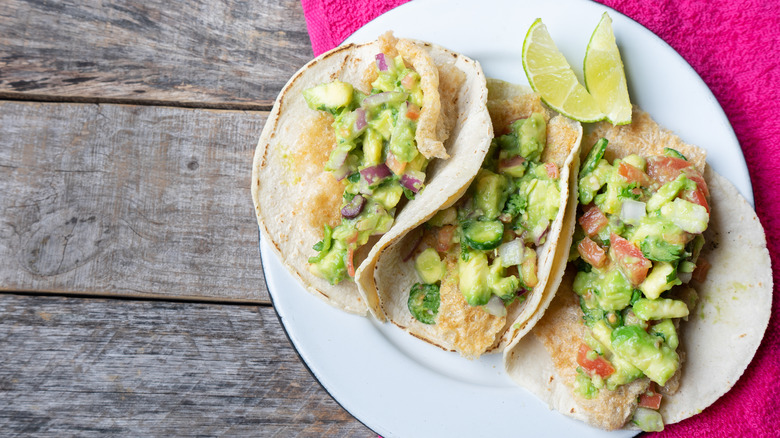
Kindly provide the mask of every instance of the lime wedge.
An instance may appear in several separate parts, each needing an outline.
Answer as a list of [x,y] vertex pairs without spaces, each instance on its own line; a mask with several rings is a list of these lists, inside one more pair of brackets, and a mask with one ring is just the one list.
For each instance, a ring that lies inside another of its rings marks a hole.
[[629,124],[631,120],[632,109],[628,93],[623,65],[612,28],[612,20],[605,11],[587,46],[583,70],[586,87],[601,109],[606,115],[606,119],[616,125]]
[[556,46],[541,19],[537,19],[531,26],[524,40],[522,56],[523,66],[531,87],[540,94],[543,101],[549,106],[560,113],[572,119],[582,122],[592,122],[603,120],[605,116],[598,104],[579,81],[565,58]]

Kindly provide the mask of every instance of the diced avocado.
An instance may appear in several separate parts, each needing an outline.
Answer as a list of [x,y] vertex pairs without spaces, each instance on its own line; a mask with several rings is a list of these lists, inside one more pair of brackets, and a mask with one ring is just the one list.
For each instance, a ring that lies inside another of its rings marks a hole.
[[679,345],[679,338],[673,322],[671,319],[664,319],[664,320],[650,327],[649,332],[650,334],[662,337],[666,343],[671,349],[676,350]]
[[651,409],[641,407],[637,407],[632,418],[631,422],[637,426],[641,430],[645,432],[659,432],[664,430],[664,425],[662,416],[658,411]]
[[333,82],[321,84],[303,91],[304,98],[311,109],[326,111],[335,114],[340,110],[346,107],[352,102],[353,94],[353,88],[351,84],[339,81],[333,81]]
[[607,138],[600,138],[596,143],[590,150],[581,167],[580,174],[581,178],[587,175],[596,168],[597,164],[601,161],[604,155],[608,142]]
[[529,160],[535,160],[539,158],[546,144],[546,123],[541,113],[534,113],[524,121],[517,132],[519,141],[520,155]]
[[645,279],[639,286],[644,296],[650,299],[656,299],[664,292],[672,288],[673,286],[681,284],[681,281],[677,278],[675,268],[673,265],[667,262],[656,262],[650,272]]
[[578,366],[574,387],[574,392],[580,396],[586,399],[591,399],[597,395],[599,391],[598,390],[589,376]]
[[507,178],[503,176],[482,168],[478,174],[474,186],[475,193],[474,197],[475,206],[483,212],[483,217],[487,219],[496,219],[500,214],[506,201],[505,189],[508,183]]
[[441,280],[445,271],[445,267],[436,250],[429,247],[420,253],[415,260],[415,268],[422,282],[428,284],[433,284]]
[[660,209],[662,206],[671,201],[692,182],[684,174],[680,174],[675,180],[666,183],[655,192],[648,201],[646,207],[648,212],[652,212]]
[[603,159],[599,161],[594,169],[586,175],[580,177],[578,188],[579,199],[581,204],[585,205],[591,203],[596,194],[607,181],[615,169],[605,160]]
[[642,371],[634,366],[615,352],[612,347],[611,342],[611,337],[612,329],[606,325],[605,321],[599,321],[591,327],[591,333],[593,337],[599,344],[603,346],[601,351],[604,355],[612,364],[616,372],[609,376],[606,383],[608,389],[613,390],[619,386],[630,382],[643,376]]
[[634,304],[633,309],[634,313],[640,318],[647,321],[652,320],[657,320],[671,318],[680,318],[685,317],[689,314],[689,310],[686,304],[681,301],[665,298],[652,299],[654,300],[644,299],[640,299]]
[[487,304],[491,296],[491,291],[488,284],[489,267],[486,255],[479,251],[469,251],[467,262],[460,257],[458,261],[459,289],[470,306],[481,306]]
[[414,124],[399,113],[397,121],[393,129],[391,138],[388,145],[388,149],[399,161],[407,163],[413,160],[419,153],[416,146],[415,139],[415,129]]
[[393,130],[393,114],[391,109],[385,109],[369,119],[367,123],[370,130],[373,130],[380,134],[384,140],[390,140]]
[[516,292],[520,286],[520,280],[515,275],[505,276],[505,270],[501,263],[501,258],[497,257],[492,263],[488,277],[488,285],[492,293],[505,301],[511,300],[516,296]]
[[318,255],[309,258],[307,263],[315,263],[319,261],[326,256],[332,245],[332,235],[333,231],[331,227],[326,224],[324,226],[324,236],[322,240],[316,243],[313,247],[313,249],[319,251]]
[[383,144],[383,139],[381,134],[376,130],[369,128],[366,132],[363,142],[363,154],[364,166],[367,167],[377,165],[384,161],[382,160]]
[[613,330],[611,336],[611,344],[613,349],[617,354],[642,371],[648,377],[662,387],[666,382],[676,371],[679,366],[679,357],[676,352],[663,343],[657,346],[654,337],[637,326],[623,326]]
[[403,188],[396,180],[392,180],[381,185],[374,189],[371,198],[378,203],[382,205],[385,209],[389,210],[393,208],[398,204],[403,193]]
[[423,284],[417,283],[412,286],[407,303],[407,307],[414,318],[425,324],[434,324],[440,305],[440,290],[438,285],[434,284]]
[[[604,213],[614,214],[616,215],[620,213],[622,204],[621,194],[628,185],[627,181],[614,170],[610,175],[606,182],[607,186],[606,192],[595,196],[594,201]],[[617,169],[619,165],[619,160],[615,160],[613,163],[613,169]]]
[[457,211],[456,207],[450,207],[436,213],[432,218],[428,220],[428,224],[432,226],[439,227],[446,225],[453,225],[457,223]]
[[636,154],[632,154],[623,158],[624,162],[633,166],[643,171],[647,170],[646,169],[646,160],[642,157]]
[[518,189],[519,193],[524,196],[527,201],[525,211],[518,219],[518,223],[516,225],[528,231],[526,235],[526,242],[530,243],[539,244],[543,242],[541,238],[546,232],[551,222],[554,220],[558,213],[560,198],[560,191],[556,182],[551,180],[543,179],[531,179],[527,180],[522,180]]
[[633,290],[631,285],[622,273],[617,269],[610,269],[605,272],[601,272],[595,269],[588,273],[584,272],[578,272],[573,283],[573,290],[579,295],[584,295],[589,290],[593,292],[600,307],[605,310],[621,310],[629,305],[632,295]]
[[679,198],[672,202],[664,204],[660,210],[662,216],[668,219],[683,230],[689,233],[696,234],[702,234],[707,228],[709,220],[709,214],[705,207]]
[[680,259],[684,253],[684,246],[681,244],[672,244],[665,241],[657,235],[652,235],[646,237],[639,245],[642,252],[647,259],[655,261],[673,262]]
[[472,248],[482,250],[488,250],[496,248],[500,245],[503,239],[504,227],[503,223],[497,220],[483,221],[472,221],[465,221],[462,226],[464,242]]
[[329,251],[319,260],[308,265],[309,270],[315,275],[326,280],[331,284],[335,285],[347,276],[346,258],[347,250],[340,240],[335,239]]
[[658,215],[643,217],[639,225],[634,228],[630,236],[629,240],[640,247],[643,241],[650,236],[657,236],[671,244],[678,244],[684,242],[686,238],[682,229],[670,221]]

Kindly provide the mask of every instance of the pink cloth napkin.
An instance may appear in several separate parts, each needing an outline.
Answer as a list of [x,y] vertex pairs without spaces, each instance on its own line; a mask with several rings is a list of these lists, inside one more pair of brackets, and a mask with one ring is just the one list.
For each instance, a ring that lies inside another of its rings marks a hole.
[[[669,44],[689,62],[711,89],[730,121],[743,150],[752,180],[757,213],[765,229],[772,262],[775,288],[771,320],[761,346],[751,364],[732,390],[703,412],[678,424],[668,426],[660,435],[667,437],[705,436],[710,437],[765,436],[780,436],[780,318],[780,193],[780,94],[780,9],[776,0],[599,0],[604,4],[628,16],[645,26]],[[408,0],[301,0],[315,56],[334,47],[364,24],[386,11],[402,4]]]

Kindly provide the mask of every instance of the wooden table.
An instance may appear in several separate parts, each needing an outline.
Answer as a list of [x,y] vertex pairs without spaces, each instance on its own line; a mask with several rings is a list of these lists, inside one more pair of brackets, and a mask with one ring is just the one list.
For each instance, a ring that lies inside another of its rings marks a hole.
[[166,436],[170,435],[373,436],[372,432],[342,409],[308,372],[287,339],[271,304],[263,277],[257,243],[258,234],[249,188],[252,157],[259,134],[275,97],[288,78],[313,56],[299,0],[144,0],[3,0],[0,4],[0,346],[0,434],[46,436],[79,435]]

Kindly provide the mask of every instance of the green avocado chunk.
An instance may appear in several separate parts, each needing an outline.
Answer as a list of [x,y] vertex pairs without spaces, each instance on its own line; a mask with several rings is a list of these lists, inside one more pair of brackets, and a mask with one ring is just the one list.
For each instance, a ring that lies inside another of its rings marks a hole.
[[638,326],[622,326],[613,330],[611,336],[611,346],[617,354],[641,370],[648,377],[662,387],[666,382],[676,371],[679,366],[679,357],[676,352],[664,343],[656,344],[656,337],[648,333]]
[[335,81],[318,85],[303,91],[304,98],[311,109],[326,111],[335,114],[341,109],[346,107],[352,102],[353,94],[353,88],[351,84],[339,81]]
[[686,304],[682,301],[674,300],[666,298],[662,298],[650,300],[642,298],[638,300],[634,303],[633,310],[637,317],[646,321],[653,320],[657,320],[669,318],[679,318],[688,316],[689,310]]
[[489,267],[487,257],[485,253],[478,251],[468,251],[468,260],[464,262],[463,258],[458,259],[459,289],[470,306],[481,306],[487,304],[492,294],[488,283]]
[[415,260],[415,268],[421,280],[427,284],[432,284],[441,280],[445,271],[444,265],[435,249],[429,247],[418,255]]
[[592,291],[600,307],[605,310],[621,310],[630,304],[633,292],[633,289],[631,285],[622,273],[617,269],[611,269],[603,273],[594,269],[590,272],[578,272],[573,283],[573,290],[580,296],[585,295],[589,290]]
[[659,336],[665,341],[668,346],[674,350],[676,350],[679,345],[679,340],[677,332],[671,319],[664,319],[664,320],[650,327],[649,333],[653,335]]
[[662,416],[658,411],[642,407],[638,407],[633,416],[631,421],[644,432],[659,432],[664,430],[664,425]]
[[529,160],[534,160],[539,158],[546,144],[546,123],[541,113],[533,113],[530,117],[526,119],[519,128],[517,132],[519,141],[520,155]]
[[481,169],[476,178],[474,199],[476,207],[482,211],[484,219],[496,219],[500,214],[506,201],[505,190],[507,186],[507,179],[502,175],[497,174],[485,169]]

